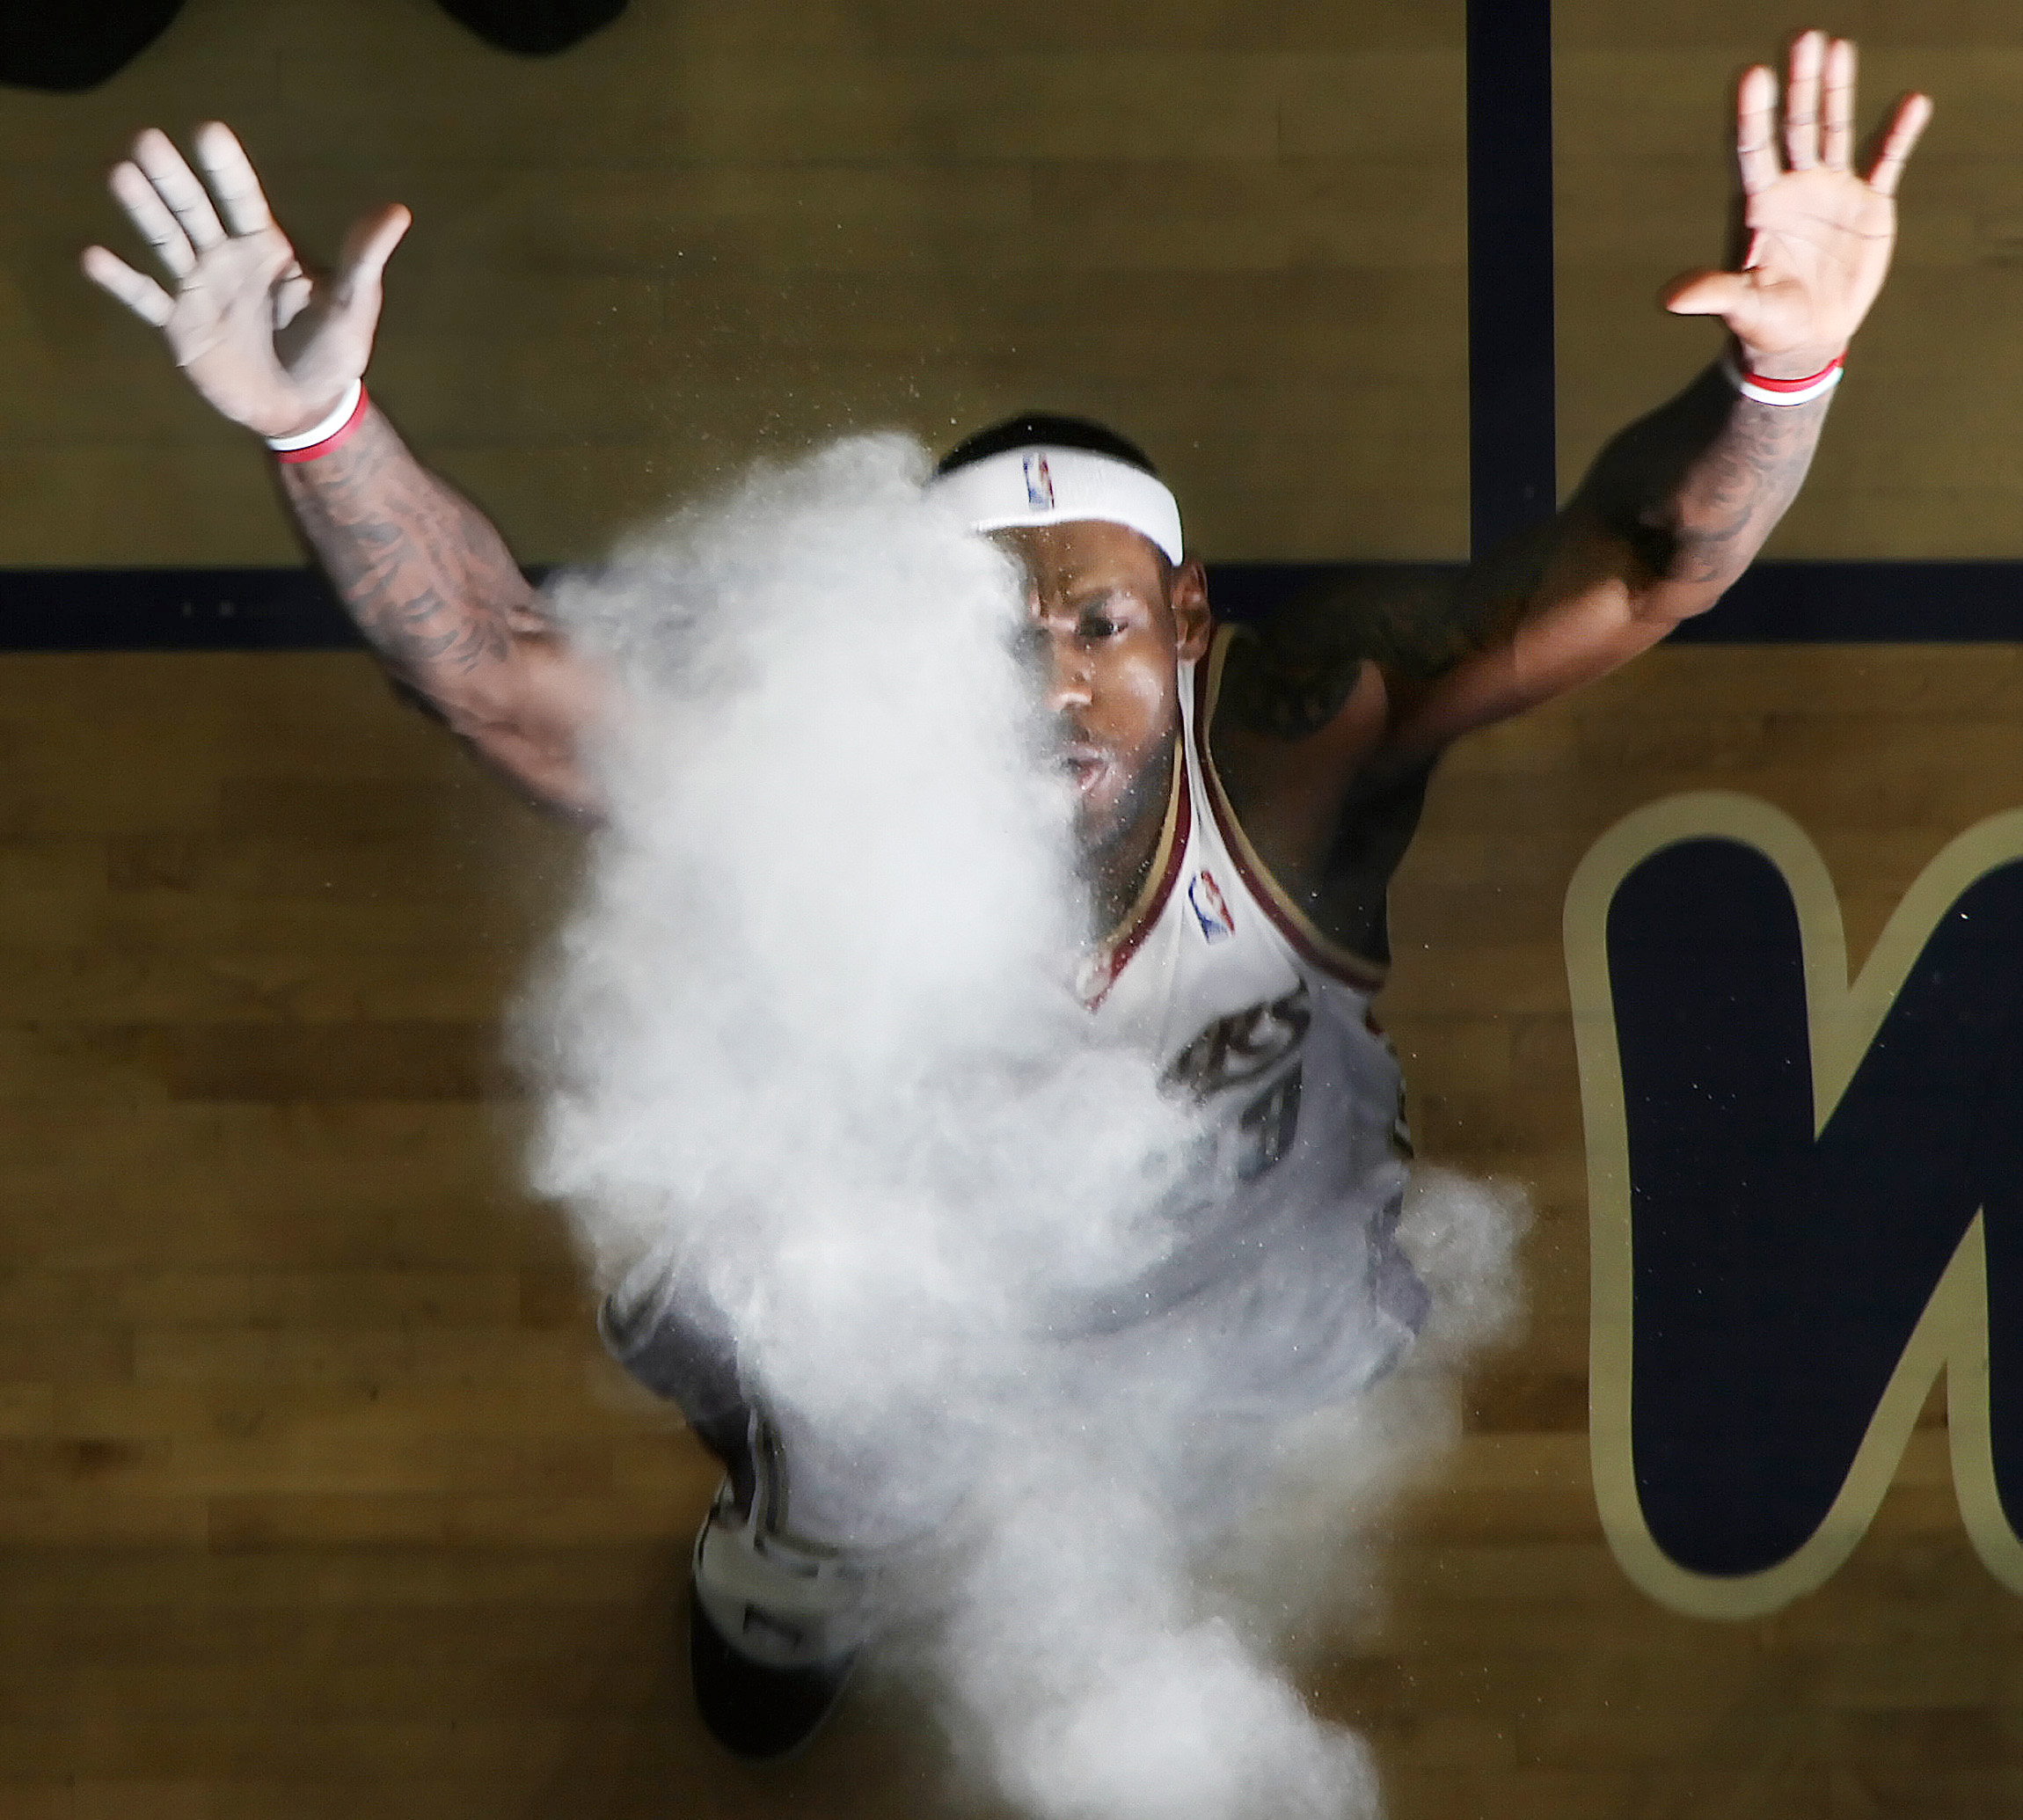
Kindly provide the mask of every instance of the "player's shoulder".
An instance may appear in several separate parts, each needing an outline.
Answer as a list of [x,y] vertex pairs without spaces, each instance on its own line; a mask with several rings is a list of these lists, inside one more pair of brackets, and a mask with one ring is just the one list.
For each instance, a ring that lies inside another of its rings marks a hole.
[[1359,653],[1344,662],[1348,676],[1332,675],[1325,650],[1304,677],[1269,675],[1256,638],[1239,630],[1217,647],[1220,688],[1210,691],[1209,753],[1226,809],[1268,888],[1285,898],[1326,942],[1383,967],[1389,952],[1386,905],[1390,881],[1417,828],[1433,759],[1406,760],[1383,749],[1383,689],[1350,703],[1367,658]]
[[1452,665],[1472,647],[1472,620],[1457,567],[1400,562],[1344,565],[1311,583],[1259,619],[1236,627],[1224,667],[1217,716],[1240,733],[1290,742],[1304,741],[1326,729],[1347,706],[1367,666],[1374,666],[1392,682],[1430,678]]

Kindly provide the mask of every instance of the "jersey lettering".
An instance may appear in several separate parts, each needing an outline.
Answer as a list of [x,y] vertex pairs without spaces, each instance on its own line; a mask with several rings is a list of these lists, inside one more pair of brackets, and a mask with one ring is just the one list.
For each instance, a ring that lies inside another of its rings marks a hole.
[[1232,1085],[1253,1080],[1270,1071],[1301,1045],[1313,1020],[1309,989],[1304,982],[1277,999],[1216,1020],[1198,1034],[1168,1064],[1165,1084],[1204,1100]]

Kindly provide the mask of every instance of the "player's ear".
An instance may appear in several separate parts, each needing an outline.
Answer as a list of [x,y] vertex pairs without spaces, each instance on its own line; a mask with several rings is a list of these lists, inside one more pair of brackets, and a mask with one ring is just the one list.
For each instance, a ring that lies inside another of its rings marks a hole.
[[1213,629],[1204,566],[1197,559],[1188,559],[1173,571],[1168,597],[1175,623],[1179,659],[1188,661],[1196,661],[1206,654]]

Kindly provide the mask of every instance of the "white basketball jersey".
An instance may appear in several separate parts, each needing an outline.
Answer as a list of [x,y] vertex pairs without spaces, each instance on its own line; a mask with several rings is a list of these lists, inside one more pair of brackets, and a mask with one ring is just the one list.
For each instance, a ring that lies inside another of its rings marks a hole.
[[1263,1327],[1247,1386],[1230,1385],[1240,1401],[1311,1406],[1359,1388],[1393,1360],[1423,1316],[1426,1294],[1392,1241],[1406,1153],[1399,1063],[1369,1010],[1384,970],[1329,940],[1270,877],[1236,822],[1209,754],[1208,732],[1233,632],[1221,628],[1202,662],[1181,666],[1182,738],[1165,828],[1143,893],[1084,982],[1099,1031],[1157,1056],[1169,1079],[1208,1107],[1217,1150],[1212,1194],[1186,1213],[1182,1242],[1106,1312],[1109,1330],[1176,1315],[1189,1304],[1223,1305],[1216,1326],[1236,1319]]

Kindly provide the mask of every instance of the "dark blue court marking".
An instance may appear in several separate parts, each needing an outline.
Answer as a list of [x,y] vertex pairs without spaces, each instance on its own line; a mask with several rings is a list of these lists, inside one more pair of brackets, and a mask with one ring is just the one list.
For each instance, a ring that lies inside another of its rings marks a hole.
[[[202,569],[0,569],[0,650],[24,652],[132,650],[339,650],[362,647],[362,641],[321,578],[307,567]],[[1210,567],[1210,592],[1221,618],[1257,621],[1303,587],[1338,572],[1341,564],[1220,564]]]
[[[323,650],[357,648],[362,642],[324,584],[307,568],[0,570],[0,651]],[[1711,612],[1681,628],[1673,640],[1678,643],[2023,642],[2023,562],[1789,563],[1759,564]],[[1209,585],[1219,618],[1254,622],[1303,587],[1352,566],[1316,563],[1210,564]]]
[[362,642],[320,576],[304,566],[280,568],[82,568],[0,570],[0,649],[20,652],[140,650],[318,650],[354,647]]
[[[1774,561],[1756,564],[1708,613],[1683,623],[1670,641],[1682,644],[1892,643],[2005,643],[2023,641],[2023,561],[1936,561],[1924,562]],[[1226,564],[1209,567],[1210,594],[1220,618],[1256,620],[1303,586],[1357,566],[1318,564]]]
[[1881,562],[1762,562],[1747,573],[1711,612],[1680,627],[1672,639],[1678,643],[1939,642],[2007,642],[2023,640],[2023,561]]
[[1469,278],[1471,548],[1478,553],[1552,511],[1557,502],[1552,127],[1552,7],[1549,0],[1470,0],[1467,8],[1467,170]]

